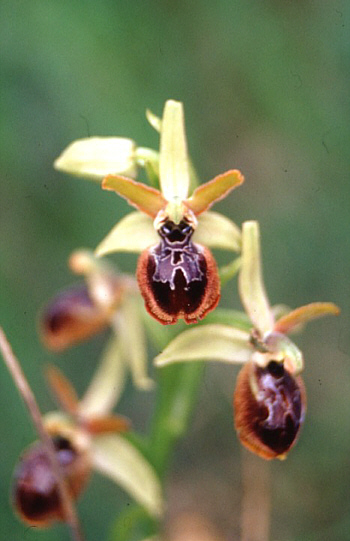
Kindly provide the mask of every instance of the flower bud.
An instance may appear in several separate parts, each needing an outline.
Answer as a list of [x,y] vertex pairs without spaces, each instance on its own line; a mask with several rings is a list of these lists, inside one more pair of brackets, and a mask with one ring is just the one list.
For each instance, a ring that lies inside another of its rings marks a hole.
[[[14,476],[13,499],[15,508],[24,522],[34,526],[45,527],[57,520],[64,520],[64,514],[57,484],[48,455],[44,446],[41,442],[36,442],[23,454],[16,468]],[[52,438],[59,466],[71,497],[75,500],[86,485],[90,472],[90,461],[86,450],[73,439],[65,435],[55,434]]]
[[241,370],[238,376],[234,397],[235,425],[240,440],[249,450],[261,457],[267,459],[278,458],[283,459],[297,440],[301,426],[304,420],[306,407],[306,397],[304,385],[301,376],[293,377],[285,368],[283,363],[272,360],[264,367],[259,366],[250,360]]
[[182,318],[188,323],[195,323],[216,307],[220,298],[220,283],[216,263],[210,251],[202,245],[193,243],[191,239],[194,231],[191,225],[184,220],[177,224],[169,220],[163,223],[158,231],[161,238],[160,243],[143,251],[139,259],[137,269],[137,277],[141,293],[145,301],[146,308],[150,314],[163,324],[172,324],[177,322],[178,318]]

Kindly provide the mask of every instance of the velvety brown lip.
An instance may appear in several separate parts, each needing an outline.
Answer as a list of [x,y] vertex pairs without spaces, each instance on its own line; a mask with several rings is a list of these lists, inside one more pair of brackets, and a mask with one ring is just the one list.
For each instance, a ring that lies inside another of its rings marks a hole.
[[[283,364],[272,361],[264,369],[251,362],[247,363],[241,370],[238,376],[234,397],[235,425],[241,442],[252,451],[262,457],[267,459],[283,457],[296,442],[305,416],[306,404],[305,388],[301,376],[294,378],[284,369]],[[252,382],[255,388],[253,393]]]
[[144,251],[139,258],[137,270],[137,277],[141,293],[145,301],[146,307],[150,314],[163,324],[173,324],[181,317],[188,323],[194,323],[203,318],[210,310],[214,309],[220,299],[220,284],[216,264],[211,252],[206,248],[191,241],[193,230],[184,220],[178,226],[168,221],[160,230],[160,243]]

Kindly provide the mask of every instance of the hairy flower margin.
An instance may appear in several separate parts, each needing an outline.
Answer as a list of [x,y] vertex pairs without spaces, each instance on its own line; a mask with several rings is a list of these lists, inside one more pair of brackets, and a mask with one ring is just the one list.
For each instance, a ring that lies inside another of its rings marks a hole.
[[302,352],[286,335],[310,320],[326,315],[337,315],[339,311],[338,307],[332,303],[316,302],[292,310],[275,320],[274,313],[269,304],[262,278],[259,227],[257,221],[244,222],[242,229],[242,259],[239,277],[239,291],[241,300],[252,326],[249,332],[233,326],[215,324],[205,325],[185,331],[174,339],[155,359],[156,366],[164,366],[172,363],[199,360],[217,361],[244,365],[238,376],[234,398],[235,424],[240,440],[249,450],[266,459],[278,458],[283,459],[296,441],[304,419],[306,404],[306,396],[303,382],[300,375],[304,365]]
[[[115,165],[120,167],[118,172],[111,164],[110,152],[111,138],[105,138],[105,151],[100,138],[97,152],[92,140],[83,140],[72,145],[56,160],[54,167],[75,174],[84,175],[84,156],[87,155],[85,173],[91,177],[91,170],[104,172],[111,166],[111,173],[105,177],[102,183],[102,188],[114,191],[138,209],[121,220],[112,230],[96,249],[96,255],[101,256],[111,252],[124,251],[141,252],[137,269],[137,278],[147,311],[162,324],[173,324],[180,318],[189,323],[195,323],[216,307],[220,297],[220,281],[215,261],[208,247],[240,251],[240,231],[234,223],[224,216],[207,210],[245,180],[239,170],[231,170],[196,188],[189,198],[192,177],[185,132],[183,107],[181,102],[167,100],[161,120],[148,112],[148,120],[160,133],[160,155],[142,148],[137,154],[136,146],[120,139],[120,154],[124,153],[124,160],[119,154]],[[127,177],[132,161],[135,165],[142,164],[153,179],[158,179],[160,190]],[[96,150],[96,165],[95,170],[88,152],[92,148]],[[106,166],[102,167],[104,151],[106,154]]]

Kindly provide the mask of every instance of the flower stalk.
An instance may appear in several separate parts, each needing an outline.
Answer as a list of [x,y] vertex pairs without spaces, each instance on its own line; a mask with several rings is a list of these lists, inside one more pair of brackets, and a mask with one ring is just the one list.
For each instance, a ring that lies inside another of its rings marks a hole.
[[26,378],[16,357],[13,352],[4,332],[0,326],[0,348],[3,358],[24,401],[40,439],[44,447],[51,465],[53,474],[56,481],[64,518],[70,529],[73,541],[84,541],[82,529],[66,483],[62,475],[53,443],[44,425],[40,411],[33,393],[30,388]]

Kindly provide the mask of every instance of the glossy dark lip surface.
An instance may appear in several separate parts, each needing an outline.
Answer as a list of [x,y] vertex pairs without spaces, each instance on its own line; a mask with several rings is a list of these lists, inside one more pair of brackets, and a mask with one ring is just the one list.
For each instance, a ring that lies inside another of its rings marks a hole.
[[195,322],[216,306],[220,297],[220,285],[215,261],[209,250],[202,246],[192,242],[193,229],[187,222],[183,221],[178,224],[168,221],[159,229],[160,242],[142,253],[139,260],[137,273],[140,289],[146,303],[147,310],[159,321],[165,324],[175,323],[179,317],[184,318],[187,323]]
[[272,361],[264,368],[260,367],[251,362],[247,363],[240,372],[238,377],[234,396],[235,424],[241,442],[258,455],[268,459],[284,456],[296,442],[305,417],[306,403],[306,396],[303,382],[300,376],[295,378],[284,369],[283,364]]
[[[39,525],[51,522],[53,520],[61,518],[62,513],[56,481],[51,469],[51,465],[46,452],[41,443],[37,443],[30,448],[23,456],[16,469],[15,475],[14,492],[14,499],[16,507],[22,517],[30,523]],[[64,470],[72,465],[77,457],[76,452],[68,440],[58,436],[52,438],[56,451],[57,458],[60,465]]]

